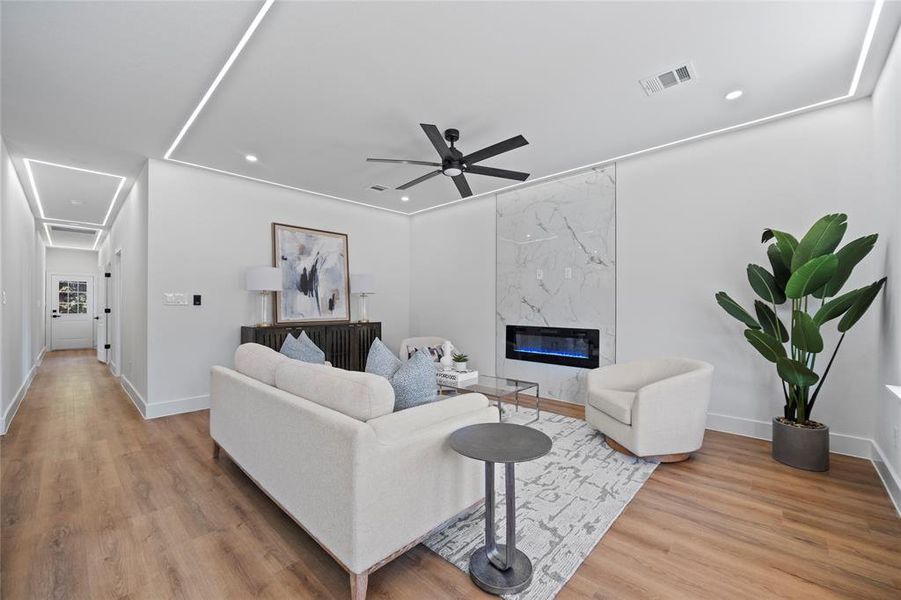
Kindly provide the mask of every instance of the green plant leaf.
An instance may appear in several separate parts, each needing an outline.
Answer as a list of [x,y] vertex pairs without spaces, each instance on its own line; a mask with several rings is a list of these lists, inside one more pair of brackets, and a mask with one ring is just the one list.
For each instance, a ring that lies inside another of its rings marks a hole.
[[804,311],[796,310],[793,315],[792,340],[792,344],[801,351],[812,353],[818,353],[823,351],[823,340],[819,330],[818,326],[810,315]]
[[786,299],[783,291],[776,282],[774,277],[764,268],[758,265],[753,264],[749,264],[747,268],[747,274],[748,280],[753,290],[762,298],[768,302],[778,304],[782,304]]
[[859,296],[843,316],[838,325],[838,331],[843,333],[849,330],[864,314],[875,299],[885,283],[887,278],[883,278],[867,287]]
[[799,243],[795,237],[788,233],[772,229],[765,229],[763,233],[761,241],[765,243],[771,239],[776,239],[776,245],[785,265],[790,269],[792,263],[794,251]]
[[838,293],[847,281],[856,265],[872,250],[878,238],[878,234],[872,234],[854,240],[845,245],[835,253],[839,261],[836,272],[831,280],[822,288],[814,293],[817,298],[831,297]]
[[760,329],[760,326],[755,319],[736,302],[726,293],[721,291],[715,295],[718,304],[731,316],[753,329]]
[[847,228],[847,214],[836,213],[824,216],[815,223],[800,241],[794,251],[791,263],[791,271],[795,272],[812,259],[832,253],[838,246]]
[[824,304],[813,317],[814,321],[820,326],[825,323],[842,315],[850,308],[860,295],[870,287],[866,286],[851,291],[836,297]]
[[781,342],[785,342],[789,341],[789,337],[787,329],[770,306],[759,300],[755,300],[755,313],[763,331],[774,337]]
[[753,329],[747,329],[743,332],[746,338],[760,353],[765,359],[776,364],[777,360],[786,356],[786,352],[784,346],[774,337],[769,334],[759,330]]
[[820,379],[817,375],[805,365],[798,361],[786,357],[777,360],[777,372],[780,378],[788,384],[800,387],[808,387],[816,383]]
[[828,254],[810,260],[793,272],[786,286],[785,292],[787,297],[796,299],[806,296],[823,287],[833,276],[838,264],[838,258],[833,254]]
[[773,270],[774,279],[779,287],[784,293],[785,286],[791,274],[790,268],[783,258],[781,252],[776,244],[770,244],[767,249],[767,255],[771,266]]

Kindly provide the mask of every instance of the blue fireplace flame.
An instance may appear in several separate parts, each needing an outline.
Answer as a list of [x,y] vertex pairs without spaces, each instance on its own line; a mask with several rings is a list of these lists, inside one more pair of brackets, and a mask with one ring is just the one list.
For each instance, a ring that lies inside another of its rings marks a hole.
[[538,348],[517,347],[515,351],[523,353],[539,355],[564,357],[571,358],[579,358],[586,359],[590,357],[586,352],[570,352],[553,350],[549,350]]

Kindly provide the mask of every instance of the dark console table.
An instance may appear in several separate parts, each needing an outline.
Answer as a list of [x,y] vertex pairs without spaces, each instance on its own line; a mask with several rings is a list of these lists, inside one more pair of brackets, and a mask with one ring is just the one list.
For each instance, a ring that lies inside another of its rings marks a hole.
[[381,337],[381,322],[352,322],[348,323],[314,324],[283,326],[241,326],[241,343],[257,343],[278,350],[288,334],[298,336],[303,330],[311,340],[325,352],[326,358],[335,367],[355,371],[363,371],[371,344],[376,337]]

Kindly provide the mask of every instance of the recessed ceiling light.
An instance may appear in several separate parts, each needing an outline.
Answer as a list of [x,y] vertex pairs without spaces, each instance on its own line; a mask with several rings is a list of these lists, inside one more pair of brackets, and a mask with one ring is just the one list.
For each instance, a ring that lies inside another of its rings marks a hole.
[[401,199],[401,201],[405,202],[409,201],[409,197],[407,196],[402,196]]
[[246,156],[245,154],[245,160],[252,163],[256,163],[258,161],[258,157],[255,155],[251,154],[247,154]]
[[77,200],[72,200],[71,199],[70,204],[77,206],[83,205],[83,201]]
[[743,95],[743,90],[738,89],[728,92],[725,96],[725,100],[735,100],[739,98]]

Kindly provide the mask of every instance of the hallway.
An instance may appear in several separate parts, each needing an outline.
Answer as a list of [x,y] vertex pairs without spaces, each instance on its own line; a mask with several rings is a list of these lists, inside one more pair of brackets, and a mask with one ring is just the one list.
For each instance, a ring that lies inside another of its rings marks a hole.
[[[92,350],[48,353],[9,433],[2,440],[2,597],[6,600],[30,598],[102,599],[107,598],[347,598],[347,578],[339,566],[247,479],[226,457],[212,461],[207,411],[145,421]],[[801,473],[772,462],[766,442],[708,431],[704,447],[690,462],[660,467],[562,591],[560,599],[612,598],[835,597],[897,598],[901,589],[901,525],[870,462],[835,455],[829,474]],[[420,545],[371,576],[370,593],[373,598],[400,599],[487,597],[472,586],[467,576]]]

